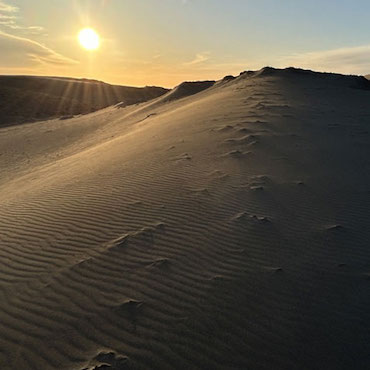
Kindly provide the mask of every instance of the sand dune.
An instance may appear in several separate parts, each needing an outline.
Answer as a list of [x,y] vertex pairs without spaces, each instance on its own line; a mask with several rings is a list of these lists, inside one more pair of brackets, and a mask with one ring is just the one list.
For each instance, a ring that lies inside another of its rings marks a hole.
[[215,81],[199,81],[197,82],[184,82],[179,85],[161,97],[160,101],[162,102],[166,102],[179,99],[196,94],[214,85]]
[[[40,122],[0,129],[0,241],[0,369],[368,369],[370,330],[370,254],[369,247],[370,191],[369,83],[362,77],[321,74],[290,69],[282,70],[267,68],[209,84],[183,85],[166,97],[182,93],[175,99],[160,97],[153,101],[123,108],[111,107],[78,118]],[[184,86],[194,92],[188,95],[182,92]]]
[[59,117],[63,119],[68,119],[76,115],[89,113],[118,103],[122,106],[133,104],[150,100],[166,93],[169,90],[158,87],[147,87],[141,88],[113,85],[94,80],[53,77],[23,76],[0,76],[0,127],[12,125],[24,122],[28,122]]

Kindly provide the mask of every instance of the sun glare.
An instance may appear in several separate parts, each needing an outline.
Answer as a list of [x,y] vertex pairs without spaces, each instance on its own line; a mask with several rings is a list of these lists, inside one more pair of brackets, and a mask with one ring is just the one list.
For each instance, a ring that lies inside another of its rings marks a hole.
[[79,32],[78,37],[79,42],[83,48],[87,49],[88,50],[95,50],[99,47],[100,43],[100,39],[98,34],[93,29],[89,28],[84,28]]

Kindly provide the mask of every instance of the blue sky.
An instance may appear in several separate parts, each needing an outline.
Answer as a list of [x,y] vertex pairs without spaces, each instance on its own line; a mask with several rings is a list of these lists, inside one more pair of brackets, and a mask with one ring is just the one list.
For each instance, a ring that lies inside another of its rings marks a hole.
[[[184,80],[216,79],[228,74],[236,74],[245,69],[258,69],[266,65],[281,67],[292,65],[319,70],[358,74],[370,74],[370,1],[328,0],[324,1],[310,0],[130,0],[0,0],[0,74],[23,74],[64,75],[102,79],[109,82],[132,85],[142,85],[151,84],[173,86]],[[88,26],[94,28],[101,37],[101,46],[96,52],[88,52],[80,47],[76,39],[79,30]]]

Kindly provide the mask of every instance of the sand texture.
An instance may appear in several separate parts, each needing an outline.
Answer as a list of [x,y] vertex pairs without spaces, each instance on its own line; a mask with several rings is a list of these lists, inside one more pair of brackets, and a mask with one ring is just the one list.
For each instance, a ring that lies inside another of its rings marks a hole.
[[321,74],[291,69],[283,70],[266,68],[257,72],[248,72],[213,83],[184,84],[155,100],[122,108],[112,106],[87,115],[65,120],[59,119],[5,127],[0,132],[0,369],[291,369],[370,369],[370,97],[369,82],[362,77]]

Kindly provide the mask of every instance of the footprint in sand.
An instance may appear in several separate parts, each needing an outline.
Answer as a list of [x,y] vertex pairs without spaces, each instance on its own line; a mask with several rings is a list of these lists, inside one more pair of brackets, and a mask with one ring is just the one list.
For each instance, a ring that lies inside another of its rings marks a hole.
[[128,356],[120,355],[113,351],[102,351],[91,360],[88,367],[83,368],[83,370],[99,370],[103,369],[120,370],[124,370],[129,369],[129,361]]
[[345,230],[345,227],[339,224],[333,224],[335,225],[330,225],[325,228],[328,231],[334,232],[343,231]]
[[216,128],[215,131],[221,132],[225,132],[234,130],[234,126],[230,125],[226,125],[219,128]]
[[170,268],[171,264],[170,259],[166,258],[161,258],[152,262],[147,265],[148,268],[156,268],[162,270],[167,270]]
[[240,159],[246,157],[247,157],[253,153],[251,151],[247,152],[243,152],[239,150],[233,150],[231,151],[226,153],[221,156],[224,157],[228,157]]
[[254,186],[250,186],[249,189],[255,192],[263,192],[265,190],[263,186],[259,185],[252,185]]
[[183,153],[183,154],[175,158],[176,161],[184,161],[182,160],[188,161],[192,160],[192,157],[187,153]]

